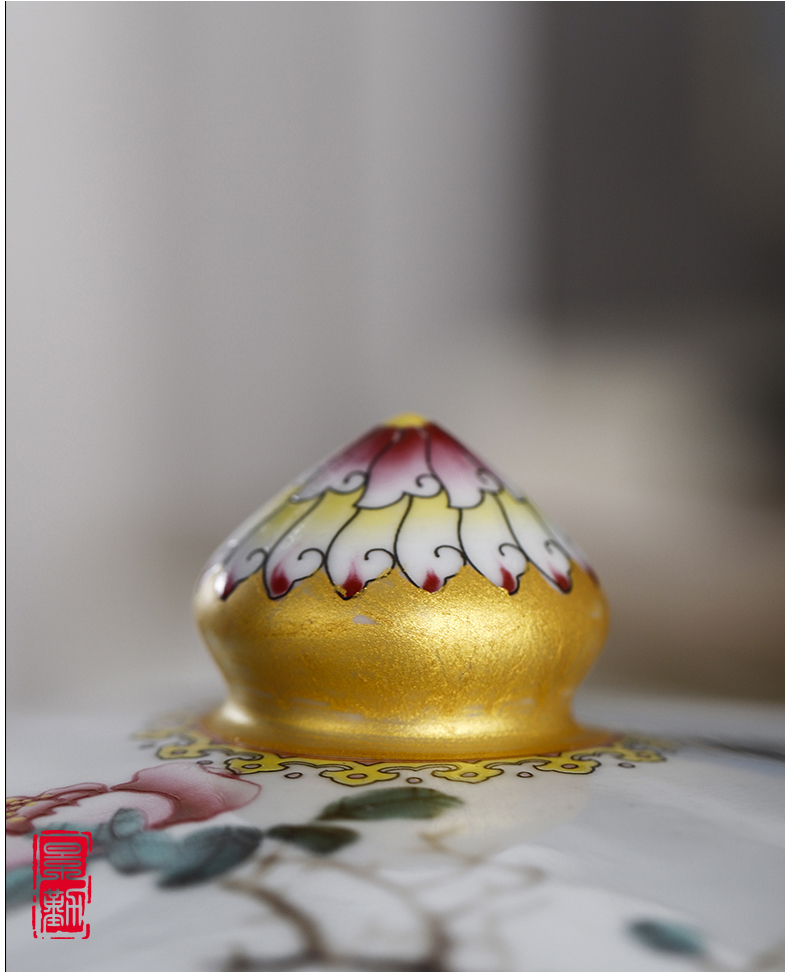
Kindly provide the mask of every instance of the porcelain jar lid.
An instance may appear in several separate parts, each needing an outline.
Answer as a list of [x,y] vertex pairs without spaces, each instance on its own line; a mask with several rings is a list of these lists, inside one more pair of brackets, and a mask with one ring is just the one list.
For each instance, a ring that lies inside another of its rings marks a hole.
[[595,734],[576,724],[571,713],[572,696],[602,648],[607,628],[607,605],[595,575],[579,548],[497,473],[436,424],[410,413],[386,421],[300,477],[241,525],[211,557],[194,601],[199,627],[229,686],[228,701],[205,719],[210,731],[251,745],[312,755],[382,759],[455,759],[514,755],[527,750],[558,750],[593,743]]

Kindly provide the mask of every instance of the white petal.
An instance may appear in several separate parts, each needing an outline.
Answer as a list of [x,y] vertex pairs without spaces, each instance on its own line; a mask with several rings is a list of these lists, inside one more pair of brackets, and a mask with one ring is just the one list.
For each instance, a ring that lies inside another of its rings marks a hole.
[[380,427],[372,430],[345,449],[337,453],[299,478],[300,487],[294,494],[294,500],[313,498],[330,489],[339,493],[345,493],[357,490],[365,485],[371,465],[374,461],[401,432],[385,427]]
[[287,492],[277,497],[272,504],[262,509],[240,526],[215,554],[206,573],[211,573],[220,568],[214,583],[215,591],[220,598],[226,599],[238,585],[261,568],[268,554],[283,534],[319,503],[317,499],[299,503],[289,502]]
[[351,521],[347,523],[331,543],[326,562],[328,574],[335,585],[342,588],[348,597],[353,596],[367,584],[392,567],[395,561],[395,537],[408,506],[408,499],[404,498],[400,503],[381,509],[360,509]]
[[441,489],[440,484],[429,468],[426,454],[427,442],[423,429],[403,429],[400,437],[389,446],[375,461],[371,467],[365,492],[359,503],[360,508],[381,508],[397,502],[405,495],[428,497],[436,495]]
[[506,490],[498,497],[514,535],[529,559],[541,573],[561,590],[566,592],[571,589],[570,563],[563,549],[531,504],[525,501],[516,501]]
[[545,524],[551,535],[560,545],[568,556],[573,560],[594,579],[597,581],[597,576],[594,570],[591,566],[588,558],[583,550],[561,529],[555,524],[544,519]]
[[425,428],[429,439],[428,454],[431,468],[441,483],[448,496],[450,505],[457,508],[473,507],[479,505],[484,492],[498,492],[502,487],[495,475],[475,456],[437,425],[429,424]]
[[509,528],[495,496],[486,495],[480,505],[474,508],[461,510],[460,537],[464,552],[470,563],[493,583],[513,593],[518,589],[519,579],[528,565],[526,558],[519,548]]
[[218,564],[225,564],[234,551],[250,536],[266,522],[289,501],[294,486],[289,486],[267,502],[241,523],[222,543],[212,554],[203,569],[203,574],[211,570]]
[[264,579],[269,595],[274,598],[284,596],[295,582],[310,576],[322,566],[326,552],[336,534],[355,515],[354,503],[359,495],[340,494],[328,491],[312,509],[281,538],[267,558],[264,574]]
[[458,572],[464,562],[459,543],[458,531],[459,511],[449,507],[446,495],[442,493],[430,499],[413,498],[408,512],[398,533],[396,544],[398,562],[409,579],[418,586],[431,592],[436,591]]

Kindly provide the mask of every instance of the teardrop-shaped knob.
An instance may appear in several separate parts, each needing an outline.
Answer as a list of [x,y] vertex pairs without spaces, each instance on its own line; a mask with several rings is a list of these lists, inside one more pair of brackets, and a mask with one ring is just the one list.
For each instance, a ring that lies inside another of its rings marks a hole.
[[205,720],[211,731],[251,746],[322,756],[385,759],[449,759],[515,756],[526,751],[560,750],[595,742],[572,718],[571,697],[601,649],[607,629],[607,604],[594,574],[580,550],[500,476],[436,424],[404,414],[381,425],[301,477],[239,527],[208,562],[194,601],[199,626],[229,685],[229,700]]

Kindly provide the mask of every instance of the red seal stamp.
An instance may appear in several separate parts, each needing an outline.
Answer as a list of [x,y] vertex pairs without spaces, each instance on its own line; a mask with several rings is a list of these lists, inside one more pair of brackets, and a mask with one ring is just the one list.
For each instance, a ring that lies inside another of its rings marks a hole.
[[32,909],[33,934],[35,938],[66,939],[88,939],[91,925],[85,921],[86,907],[91,903],[91,877],[87,873],[87,861],[92,849],[92,836],[90,832],[52,829],[42,831],[33,837],[33,863],[34,899]]

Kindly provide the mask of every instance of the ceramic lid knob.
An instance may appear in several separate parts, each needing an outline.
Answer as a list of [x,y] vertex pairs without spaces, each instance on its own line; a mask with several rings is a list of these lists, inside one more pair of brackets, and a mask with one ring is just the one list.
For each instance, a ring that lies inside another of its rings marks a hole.
[[230,688],[227,702],[205,719],[210,729],[221,736],[279,752],[375,759],[451,759],[517,755],[530,750],[559,750],[589,744],[589,735],[572,719],[571,697],[602,647],[607,627],[607,602],[583,553],[521,494],[439,426],[412,414],[386,421],[300,478],[247,520],[212,557],[198,587],[195,603],[198,625]]

